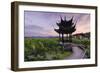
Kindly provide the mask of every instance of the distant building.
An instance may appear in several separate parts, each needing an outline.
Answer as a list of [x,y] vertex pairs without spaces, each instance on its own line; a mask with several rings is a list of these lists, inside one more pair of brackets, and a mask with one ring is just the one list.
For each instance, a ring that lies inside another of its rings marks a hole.
[[73,35],[74,38],[83,39],[83,38],[90,39],[90,32],[86,32],[88,33],[78,33]]

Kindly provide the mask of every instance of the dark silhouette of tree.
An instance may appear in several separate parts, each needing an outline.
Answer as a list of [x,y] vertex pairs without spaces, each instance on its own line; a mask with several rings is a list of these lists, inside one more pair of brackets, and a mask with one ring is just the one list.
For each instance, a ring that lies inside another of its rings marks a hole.
[[[66,18],[65,16],[63,20],[61,16],[61,21],[58,23],[56,23],[59,28],[58,29],[54,29],[58,34],[59,32],[59,40],[63,42],[61,43],[67,42],[71,42],[72,40],[72,33],[76,31],[76,25],[77,24],[73,23],[73,16],[70,20],[66,20]],[[66,35],[66,39],[65,40],[64,33]]]

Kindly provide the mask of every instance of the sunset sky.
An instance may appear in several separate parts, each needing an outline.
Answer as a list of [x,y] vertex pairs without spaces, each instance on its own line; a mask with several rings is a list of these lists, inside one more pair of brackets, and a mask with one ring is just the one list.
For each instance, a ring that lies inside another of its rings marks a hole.
[[73,16],[73,22],[74,22],[76,23],[77,21],[76,27],[76,31],[72,34],[79,33],[91,32],[90,31],[90,14],[78,13],[68,13],[54,12],[43,12],[29,11],[24,11],[24,24],[25,22],[24,27],[25,27],[24,30],[25,37],[41,36],[58,36],[58,35],[54,30],[54,28],[58,28],[56,24],[56,22],[60,22],[60,17],[64,18],[66,15],[66,20],[70,20]]

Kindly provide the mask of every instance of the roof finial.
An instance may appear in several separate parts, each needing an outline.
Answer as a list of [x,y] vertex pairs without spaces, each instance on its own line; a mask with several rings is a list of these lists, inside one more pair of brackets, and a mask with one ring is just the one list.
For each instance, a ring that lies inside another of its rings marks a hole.
[[62,23],[63,21],[63,20],[61,16],[60,17]]
[[66,16],[64,16],[64,20],[66,21]]

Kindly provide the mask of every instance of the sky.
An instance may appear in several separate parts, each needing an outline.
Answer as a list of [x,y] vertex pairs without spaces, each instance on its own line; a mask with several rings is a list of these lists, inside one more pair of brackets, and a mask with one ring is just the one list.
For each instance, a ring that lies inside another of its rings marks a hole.
[[90,32],[90,14],[80,13],[69,13],[65,12],[67,13],[55,12],[46,12],[32,11],[24,11],[24,33],[25,37],[44,36],[58,36],[58,33],[57,33],[53,30],[59,27],[55,24],[58,22],[60,22],[61,16],[62,18],[66,17],[66,20],[70,20],[73,16],[73,22],[76,23],[76,30],[73,34],[77,33],[81,33]]

